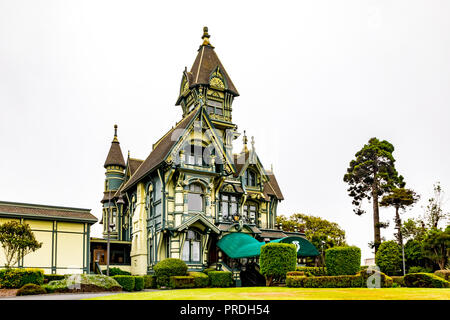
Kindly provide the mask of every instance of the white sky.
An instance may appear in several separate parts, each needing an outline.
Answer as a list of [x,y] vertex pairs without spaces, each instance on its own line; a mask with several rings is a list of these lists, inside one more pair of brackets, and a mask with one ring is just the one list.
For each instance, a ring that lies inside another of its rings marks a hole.
[[[342,178],[353,155],[373,136],[390,141],[396,148],[397,170],[406,177],[407,187],[415,189],[424,199],[403,218],[420,215],[437,180],[450,195],[449,105],[450,101],[450,1],[419,1],[249,1],[204,2],[190,1],[0,1],[0,200],[91,208],[96,217],[100,217],[104,175],[103,164],[109,149],[115,122],[119,125],[119,138],[124,155],[130,150],[132,157],[145,158],[151,150],[152,144],[181,118],[181,109],[174,106],[185,65],[190,69],[200,45],[203,25],[209,26],[211,42],[241,95],[234,102],[233,120],[240,130],[255,136],[256,150],[267,169],[272,162],[285,199],[279,207],[279,214],[307,213],[337,222],[345,229],[349,243],[361,247],[364,259],[371,256],[367,243],[373,240],[372,211],[361,217],[355,215]],[[381,219],[393,221],[393,209],[382,209]],[[389,228],[381,234],[391,240],[393,228]],[[235,145],[235,152],[240,151],[242,144],[240,138]],[[94,235],[100,235],[96,225]]]

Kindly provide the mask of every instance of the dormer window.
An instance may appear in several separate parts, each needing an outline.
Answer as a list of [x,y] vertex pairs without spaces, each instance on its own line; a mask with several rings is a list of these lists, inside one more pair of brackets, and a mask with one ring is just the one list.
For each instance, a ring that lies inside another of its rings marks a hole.
[[208,100],[207,105],[208,114],[224,115],[223,114],[223,110],[222,103],[218,101],[212,100]]
[[256,186],[257,183],[256,178],[257,177],[255,172],[253,170],[247,169],[244,176],[244,181],[245,185],[250,186]]

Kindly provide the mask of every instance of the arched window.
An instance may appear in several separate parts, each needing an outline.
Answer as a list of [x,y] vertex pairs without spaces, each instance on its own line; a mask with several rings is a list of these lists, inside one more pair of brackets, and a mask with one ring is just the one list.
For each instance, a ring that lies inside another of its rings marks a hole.
[[245,185],[250,186],[256,186],[257,181],[256,180],[256,174],[253,170],[249,169],[247,169],[245,173],[244,179]]
[[200,263],[201,261],[201,235],[197,232],[193,230],[188,230],[187,232],[185,241],[183,246],[182,255],[182,260],[189,263]]
[[187,196],[188,207],[188,211],[190,211],[203,212],[204,208],[203,189],[201,185],[197,183],[193,183],[189,185],[189,192]]

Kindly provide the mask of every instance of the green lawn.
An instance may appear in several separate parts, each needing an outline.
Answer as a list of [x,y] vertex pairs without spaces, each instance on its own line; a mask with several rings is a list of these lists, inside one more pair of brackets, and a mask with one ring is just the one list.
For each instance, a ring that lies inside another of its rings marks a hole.
[[93,300],[450,300],[450,289],[412,288],[385,288],[379,289],[357,288],[298,288],[276,287],[247,287],[243,288],[211,288],[191,289],[165,290],[146,292],[120,293],[122,294],[105,296],[92,299]]

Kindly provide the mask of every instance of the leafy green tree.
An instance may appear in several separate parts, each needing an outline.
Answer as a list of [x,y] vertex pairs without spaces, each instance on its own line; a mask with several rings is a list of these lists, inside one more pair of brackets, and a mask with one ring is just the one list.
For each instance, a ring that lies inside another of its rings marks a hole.
[[396,236],[398,242],[401,247],[403,244],[402,229],[402,225],[399,209],[405,210],[405,208],[412,205],[418,201],[419,197],[413,190],[404,188],[395,188],[390,191],[390,193],[384,196],[381,201],[379,205],[386,207],[391,206],[395,208],[395,223],[397,231]]
[[403,177],[399,175],[394,165],[395,160],[392,154],[394,151],[394,146],[386,140],[381,141],[376,138],[371,138],[368,143],[359,151],[355,155],[355,159],[351,160],[343,179],[349,186],[347,190],[350,197],[353,198],[352,203],[355,206],[354,211],[357,215],[361,215],[365,213],[361,208],[362,202],[366,199],[372,202],[373,210],[374,232],[374,240],[373,245],[376,254],[379,245],[381,244],[381,228],[387,226],[380,222],[379,213],[379,197],[390,192],[394,187],[404,187]]
[[6,260],[5,265],[6,268],[11,268],[27,254],[35,251],[41,247],[42,243],[38,242],[35,237],[33,232],[28,224],[22,224],[16,221],[11,221],[0,225],[0,242],[4,250]]
[[424,220],[426,221],[428,228],[438,228],[439,222],[446,219],[450,217],[450,213],[446,212],[442,209],[444,194],[441,185],[440,187],[440,182],[436,182],[433,186],[434,195],[428,200],[428,204],[425,210]]
[[384,241],[379,247],[375,257],[376,264],[384,274],[385,273],[389,275],[393,275],[398,274],[401,270],[402,261],[401,254],[401,249],[397,242],[393,240],[389,241]]
[[322,245],[322,241],[325,241],[323,249],[325,250],[331,247],[338,246],[346,246],[345,232],[337,223],[329,221],[319,217],[299,213],[286,217],[281,215],[277,217],[277,223],[281,226],[282,230],[293,232],[297,230],[304,232],[306,237],[314,246],[320,250]]
[[403,237],[407,240],[416,240],[420,242],[423,240],[426,234],[426,230],[425,225],[423,221],[419,221],[410,218],[402,223],[402,233]]
[[450,226],[447,226],[445,230],[434,228],[430,229],[425,237],[423,241],[423,246],[425,255],[438,265],[440,269],[444,269],[447,263],[450,252]]
[[423,246],[421,241],[415,240],[408,240],[405,245],[404,247],[405,253],[405,259],[406,269],[408,270],[412,267],[421,267],[425,268],[426,266],[426,261],[425,263],[426,258],[424,255]]

